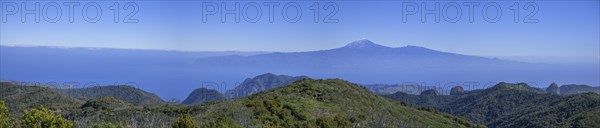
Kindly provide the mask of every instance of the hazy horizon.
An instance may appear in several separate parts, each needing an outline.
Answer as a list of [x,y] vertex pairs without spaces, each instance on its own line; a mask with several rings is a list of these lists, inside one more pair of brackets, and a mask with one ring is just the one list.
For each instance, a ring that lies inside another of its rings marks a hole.
[[[148,49],[190,51],[260,51],[297,52],[336,48],[352,41],[367,38],[384,46],[397,47],[409,45],[415,45],[448,52],[482,56],[519,56],[600,58],[599,23],[598,1],[541,1],[531,2],[539,10],[528,10],[523,7],[519,15],[515,15],[511,7],[514,2],[494,2],[484,1],[464,2],[423,2],[428,7],[433,7],[438,3],[442,6],[455,3],[459,5],[477,3],[473,17],[470,17],[465,6],[461,6],[462,11],[460,19],[456,22],[449,22],[443,18],[459,13],[437,14],[443,16],[436,23],[434,15],[408,15],[404,20],[402,6],[413,4],[421,4],[421,2],[394,2],[338,1],[332,2],[337,11],[333,12],[332,22],[313,22],[313,13],[310,9],[312,2],[279,2],[279,8],[289,3],[296,3],[302,8],[301,19],[295,23],[282,19],[280,11],[276,11],[271,23],[267,10],[263,7],[260,19],[256,22],[248,22],[244,18],[258,13],[243,14],[237,23],[233,14],[222,17],[218,15],[202,15],[203,2],[189,1],[168,2],[164,1],[136,1],[134,6],[139,9],[131,19],[136,22],[113,22],[112,11],[108,9],[112,4],[108,2],[96,2],[103,10],[99,21],[91,23],[81,18],[79,11],[71,23],[64,6],[62,17],[56,23],[49,22],[44,14],[40,19],[40,23],[36,23],[33,15],[26,15],[24,24],[17,15],[3,15],[0,44],[5,45],[22,45],[45,46],[121,48],[130,49]],[[495,3],[501,6],[500,20],[493,22],[486,21],[479,10],[485,5]],[[320,11],[321,18],[327,16],[331,10]],[[233,7],[236,2],[223,2],[226,7]],[[520,6],[533,6],[527,2],[520,2]],[[33,1],[24,1],[25,5],[33,5]],[[518,22],[513,21],[513,16],[520,16]],[[121,10],[123,16],[132,10]],[[243,6],[254,2],[238,2]],[[11,6],[10,1],[2,5]],[[267,2],[260,2],[257,4],[270,4]],[[326,1],[320,6],[329,5]],[[531,14],[530,19],[523,19]],[[214,4],[208,1],[207,5]],[[422,22],[423,17],[426,21]]]

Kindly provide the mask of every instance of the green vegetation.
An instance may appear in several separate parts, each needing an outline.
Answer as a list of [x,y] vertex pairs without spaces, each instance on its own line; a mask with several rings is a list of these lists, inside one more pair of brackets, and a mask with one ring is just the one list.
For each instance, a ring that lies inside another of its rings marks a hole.
[[91,99],[81,106],[82,109],[87,110],[88,108],[92,109],[101,110],[113,110],[126,109],[132,106],[131,104],[116,98],[112,97],[102,97],[95,99]]
[[172,124],[172,127],[175,128],[198,128],[197,124],[196,126],[196,121],[193,119],[192,118],[189,114],[185,114],[181,116]]
[[[32,86],[17,86],[3,83],[0,89],[2,100],[10,102],[0,102],[0,119],[2,127],[34,127],[38,126],[118,128],[137,127],[180,127],[191,128],[218,127],[484,127],[470,122],[487,125],[491,127],[598,127],[600,123],[600,95],[592,93],[569,95],[553,95],[522,83],[517,84],[501,83],[489,89],[470,91],[463,91],[459,88],[455,88],[452,95],[440,95],[434,90],[426,91],[421,95],[415,95],[400,93],[384,96],[403,102],[395,102],[374,94],[363,87],[343,80],[319,80],[305,79],[283,86],[274,88],[245,97],[227,100],[222,100],[193,105],[178,105],[174,104],[154,105],[144,105],[140,102],[132,103],[115,97],[105,96],[81,100],[77,98],[69,97],[48,88]],[[24,111],[24,113],[17,114],[13,111]],[[34,108],[41,105],[50,107]]]
[[22,127],[29,128],[75,128],[75,121],[70,121],[66,120],[62,117],[59,115],[55,115],[54,112],[53,112],[43,106],[38,109],[33,108],[33,109],[24,111],[24,115],[22,121]]
[[100,123],[90,123],[91,128],[130,128],[129,126],[125,126],[121,125],[108,122],[104,122]]
[[5,106],[4,101],[0,100],[0,128],[11,128],[15,126],[16,122],[10,117],[9,116],[9,112],[7,107]]
[[243,128],[235,123],[234,121],[226,117],[217,117],[216,121],[212,122],[210,122],[202,124],[201,128]]
[[162,105],[167,103],[156,95],[137,88],[130,86],[121,85],[117,86],[99,86],[87,88],[82,88],[60,89],[56,90],[64,95],[79,98],[85,100],[103,97],[113,97],[130,103],[142,105]]
[[[54,120],[47,125],[54,125],[62,127],[109,127],[114,128],[137,127],[197,127],[201,128],[210,127],[338,127],[468,127],[483,127],[469,122],[462,118],[442,113],[432,108],[418,107],[391,101],[372,93],[365,88],[343,80],[318,80],[307,79],[297,81],[287,86],[277,87],[266,91],[262,91],[250,96],[227,100],[217,101],[194,105],[178,105],[172,104],[158,105],[144,105],[132,103],[113,97],[100,97],[88,99],[84,102],[74,98],[76,102],[57,102],[62,103],[50,109],[42,108],[29,110],[22,117],[25,121],[20,124],[24,125],[47,118]],[[40,99],[48,99],[43,96],[73,99],[52,90],[40,87],[11,87],[15,85],[3,85],[0,91],[6,92],[12,96],[21,96],[25,93],[35,90],[44,95],[40,95]],[[8,110],[14,111],[11,106],[21,106],[22,104],[35,105],[40,103],[28,103],[13,99],[8,106]],[[16,97],[3,97],[1,99],[11,99]],[[77,120],[77,122],[71,122],[64,119]],[[11,114],[12,117],[20,117]],[[9,90],[4,90],[6,86]],[[21,92],[12,92],[17,90]]]
[[[221,117],[229,117],[243,126],[278,127],[316,127],[320,126],[335,127],[350,127],[354,126],[367,127],[460,127],[477,126],[467,122],[460,123],[456,117],[434,111],[424,111],[416,107],[408,106],[393,102],[385,99],[372,93],[365,88],[342,80],[316,80],[307,79],[295,82],[287,86],[265,91],[243,98],[234,100],[230,102],[220,102],[226,106],[230,106],[214,115],[210,114],[205,116],[210,118]],[[248,117],[252,120],[247,121]]]
[[598,113],[594,115],[589,113],[597,113],[600,108],[600,95],[591,93],[572,95],[553,95],[542,90],[530,87],[526,84],[522,83],[514,84],[504,83],[500,83],[493,87],[482,90],[478,90],[465,92],[459,95],[439,95],[435,96],[429,95],[413,95],[402,93],[398,93],[384,96],[389,98],[404,102],[422,106],[428,106],[444,112],[459,116],[465,117],[471,121],[477,123],[485,124],[490,127],[561,127],[584,126],[589,126],[600,127],[600,117]]
[[[143,105],[150,102],[135,100],[126,101],[115,97],[98,95],[94,98],[75,98],[66,96],[54,89],[35,86],[18,86],[3,82],[0,87],[0,128],[15,127],[82,127],[105,128],[154,127],[200,128],[221,127],[484,127],[476,124],[484,124],[490,127],[600,127],[600,95],[593,93],[589,93],[569,95],[554,95],[539,89],[530,87],[523,83],[516,84],[500,83],[494,87],[482,90],[466,91],[458,87],[453,88],[452,95],[441,95],[435,90],[424,91],[422,95],[414,95],[403,93],[397,93],[384,96],[403,102],[395,102],[374,94],[369,91],[364,87],[342,80],[320,80],[304,79],[292,83],[286,86],[277,87],[248,96],[234,99],[213,101],[202,104],[190,105],[165,104],[159,105]],[[41,105],[49,107],[37,107]]]
[[24,110],[41,106],[54,110],[60,111],[60,114],[65,114],[72,110],[75,110],[85,102],[76,98],[70,97],[63,95],[52,89],[44,87],[36,86],[26,86],[14,85],[5,81],[0,84],[0,100],[4,100],[7,104],[5,105],[10,109],[9,113],[16,118],[21,118]]

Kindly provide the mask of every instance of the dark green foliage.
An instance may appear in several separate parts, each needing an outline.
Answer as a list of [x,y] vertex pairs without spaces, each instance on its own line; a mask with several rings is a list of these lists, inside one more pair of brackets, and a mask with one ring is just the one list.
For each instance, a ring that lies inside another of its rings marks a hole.
[[58,89],[57,91],[65,95],[83,99],[85,100],[103,97],[113,97],[130,103],[142,105],[162,105],[167,103],[156,95],[134,87],[122,85],[118,86],[99,86],[87,88]]
[[573,119],[574,121],[573,127],[586,128],[596,128],[600,127],[600,108],[596,108],[595,110],[589,112],[583,113],[579,116]]
[[200,104],[212,101],[223,100],[227,98],[222,94],[217,91],[212,89],[200,88],[199,89],[195,89],[182,103],[183,104],[189,104],[187,105],[196,104]]
[[[467,122],[460,124],[455,117],[437,112],[430,112],[407,106],[389,101],[372,93],[365,88],[342,80],[314,80],[307,79],[295,82],[287,86],[257,93],[246,98],[238,99],[234,100],[233,106],[239,103],[245,106],[241,108],[235,108],[249,111],[254,123],[262,127],[350,127],[354,126],[369,127],[378,127],[382,126],[389,127],[465,127],[470,126],[475,127],[478,126]],[[238,117],[232,116],[234,120],[243,120]]]
[[91,123],[88,125],[92,127],[90,128],[131,128],[130,126],[126,126],[118,124],[107,122],[104,122],[100,123]]
[[173,128],[198,128],[197,124],[196,126],[196,121],[188,114],[183,114],[177,119],[175,121],[172,125]]
[[352,126],[352,122],[351,121],[346,119],[345,117],[341,116],[325,116],[321,117],[316,120],[316,124],[318,127],[325,128],[339,128],[350,127]]
[[[548,103],[543,106],[538,106],[532,105],[528,107],[524,107],[513,113],[521,116],[517,117],[513,116],[507,116],[502,118],[501,121],[496,121],[491,124],[493,126],[521,127],[570,127],[579,120],[576,119],[586,118],[589,120],[600,120],[599,116],[589,116],[583,117],[585,113],[589,113],[595,110],[600,109],[600,95],[592,93],[588,93],[584,94],[564,96],[554,99],[549,100]],[[585,125],[591,125],[600,126],[600,123],[593,124],[590,122]]]
[[452,96],[444,95],[433,96],[429,95],[411,95],[402,93],[398,93],[391,95],[386,95],[385,97],[413,104],[432,107],[441,111],[445,112],[458,116],[462,116],[474,122],[488,125],[490,127],[568,127],[575,125],[597,126],[600,118],[600,116],[594,116],[587,114],[600,108],[600,96],[592,93],[585,94],[564,96],[560,95],[553,95],[528,86],[522,83],[516,84],[500,83],[493,87],[483,90],[478,90],[466,92],[460,95],[456,95]]
[[232,120],[227,117],[217,117],[216,121],[212,122],[205,123],[200,126],[202,128],[240,128],[242,127],[238,125]]
[[86,102],[86,103],[81,106],[81,108],[85,110],[85,109],[90,108],[100,110],[119,110],[126,109],[132,106],[131,104],[113,97],[99,97],[101,98],[91,99]]
[[22,127],[27,128],[75,128],[75,123],[77,122],[65,120],[64,118],[59,115],[55,115],[52,111],[42,106],[38,109],[25,110],[23,113],[22,126]]
[[53,110],[61,111],[61,114],[65,114],[72,110],[74,110],[80,106],[84,102],[78,99],[66,96],[59,93],[52,89],[44,87],[36,86],[26,86],[14,85],[8,82],[2,82],[0,85],[0,100],[4,100],[7,104],[6,105],[9,109],[10,115],[12,115],[16,118],[21,118],[23,111],[28,109],[38,107],[41,105]]

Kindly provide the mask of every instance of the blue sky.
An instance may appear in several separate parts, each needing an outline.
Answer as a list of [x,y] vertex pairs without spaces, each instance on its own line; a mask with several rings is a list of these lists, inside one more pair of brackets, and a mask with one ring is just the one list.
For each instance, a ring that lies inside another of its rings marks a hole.
[[[419,13],[407,16],[407,22],[402,21],[403,7],[415,3],[420,6],[421,2],[401,1],[334,1],[330,4],[319,2],[319,23],[313,22],[314,11],[309,9],[314,2],[296,2],[302,10],[300,20],[294,23],[283,20],[283,6],[294,1],[275,2],[280,5],[275,8],[273,23],[269,22],[267,6],[261,6],[261,18],[254,24],[241,19],[239,23],[235,22],[233,15],[227,15],[227,22],[222,23],[220,13],[207,16],[207,23],[202,22],[204,2],[206,6],[215,2],[208,1],[135,1],[138,11],[133,17],[139,23],[122,23],[123,18],[132,10],[126,10],[122,7],[128,3],[119,1],[120,23],[113,22],[113,12],[109,8],[115,2],[97,2],[102,11],[100,20],[95,23],[86,22],[82,15],[83,6],[93,1],[80,2],[75,8],[73,24],[68,21],[68,8],[61,5],[62,15],[58,23],[50,23],[41,18],[40,23],[34,23],[34,15],[26,15],[27,22],[22,24],[20,13],[9,15],[13,1],[2,1],[2,21],[0,31],[1,45],[29,45],[83,47],[96,47],[201,51],[283,51],[287,52],[320,50],[340,47],[351,41],[367,38],[379,44],[394,47],[409,45],[416,45],[438,50],[472,55],[491,56],[521,56],[583,58],[600,59],[600,50],[599,1],[546,1],[529,4],[519,1],[519,23],[514,22],[514,11],[510,10],[514,2],[500,2],[501,16],[499,21],[491,23],[483,19],[482,8],[491,1],[474,2],[480,5],[475,7],[473,23],[469,22],[466,2],[440,1],[440,8],[456,3],[462,10],[462,17],[454,24],[442,19],[436,24],[433,15],[426,15],[427,22],[421,23]],[[338,10],[331,19],[338,19],[338,23],[322,23],[323,18],[330,13],[336,6]],[[538,23],[524,23],[523,20],[535,7],[539,9],[531,19],[538,19]],[[241,10],[244,15],[255,16],[255,9],[248,5],[248,11]],[[266,1],[240,2],[240,9],[252,2],[260,5],[266,4]],[[448,15],[456,15],[454,6],[448,6]],[[294,17],[295,13],[294,8],[288,8],[288,17]],[[41,7],[52,4],[51,1],[39,1]],[[35,6],[35,1],[29,1],[24,4],[30,8]],[[434,7],[436,2],[426,2],[427,9]],[[235,2],[225,2],[225,6],[231,8],[235,6]],[[493,17],[496,11],[488,9],[488,17]],[[47,6],[47,12],[52,12],[57,9]],[[95,11],[88,9],[87,15],[94,15]],[[58,6],[66,3],[59,0]],[[49,13],[49,17],[56,16]],[[218,6],[222,2],[216,2]]]

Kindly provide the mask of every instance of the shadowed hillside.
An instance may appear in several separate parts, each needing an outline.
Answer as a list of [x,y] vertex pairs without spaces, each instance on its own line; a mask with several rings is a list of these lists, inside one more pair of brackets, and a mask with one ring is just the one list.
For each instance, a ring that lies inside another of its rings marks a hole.
[[184,104],[190,105],[195,104],[200,104],[212,101],[223,100],[227,98],[222,94],[215,90],[203,88],[198,88],[200,89],[196,89],[181,103]]
[[242,83],[233,89],[232,90],[228,90],[226,94],[230,97],[228,98],[234,98],[246,96],[262,91],[281,86],[287,85],[295,81],[307,78],[309,77],[304,76],[298,76],[294,77],[285,75],[276,75],[271,73],[268,73],[257,76],[253,78],[248,78]]
[[134,87],[122,85],[119,86],[98,86],[87,88],[78,88],[64,89],[60,89],[59,92],[65,95],[85,99],[90,99],[103,97],[107,97],[107,96],[116,98],[130,103],[146,105],[162,105],[166,103],[160,98],[156,95]]

